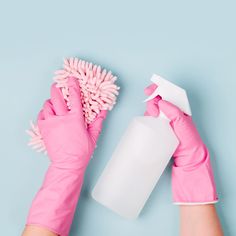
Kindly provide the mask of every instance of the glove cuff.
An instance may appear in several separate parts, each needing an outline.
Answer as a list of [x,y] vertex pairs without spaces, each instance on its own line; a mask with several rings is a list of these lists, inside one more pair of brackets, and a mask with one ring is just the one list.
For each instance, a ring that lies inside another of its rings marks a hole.
[[183,167],[173,166],[172,171],[172,183],[173,199],[175,204],[184,205],[192,205],[207,204],[216,203],[218,200],[214,178],[209,156],[208,154],[203,161],[197,165],[189,167]]
[[54,232],[61,236],[68,236],[70,228],[73,218],[76,207],[79,197],[84,178],[85,168],[78,169],[77,171],[69,169],[65,169],[59,168],[53,165],[50,165],[45,177],[43,184],[33,201],[28,217],[27,221],[27,225],[36,225],[41,227],[46,228],[50,231]]

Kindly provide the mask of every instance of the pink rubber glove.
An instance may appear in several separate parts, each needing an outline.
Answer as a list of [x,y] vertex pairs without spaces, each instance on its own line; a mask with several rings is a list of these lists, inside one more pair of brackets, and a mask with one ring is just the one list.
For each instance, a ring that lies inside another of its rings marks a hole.
[[[173,156],[174,162],[172,170],[172,181],[173,199],[176,204],[194,204],[192,205],[214,203],[218,201],[213,174],[210,162],[210,156],[207,148],[201,139],[191,117],[183,113],[179,108],[168,102],[163,100],[158,96],[147,103],[147,109],[144,115],[158,116],[159,112],[159,108],[170,120],[170,124],[180,142]],[[150,95],[156,89],[157,85],[153,84],[145,89],[145,94]]]
[[39,114],[38,119],[38,125],[42,136],[44,140],[51,163],[48,169],[42,186],[33,201],[27,221],[27,225],[36,225],[47,229],[61,236],[67,236],[69,232],[80,193],[83,181],[85,171],[95,147],[97,139],[102,128],[102,123],[106,116],[106,111],[100,112],[94,122],[87,127],[85,125],[80,98],[80,91],[78,81],[73,78],[69,78],[69,97],[71,108],[69,112],[60,89],[53,85],[51,89],[51,99],[46,101],[43,108]]

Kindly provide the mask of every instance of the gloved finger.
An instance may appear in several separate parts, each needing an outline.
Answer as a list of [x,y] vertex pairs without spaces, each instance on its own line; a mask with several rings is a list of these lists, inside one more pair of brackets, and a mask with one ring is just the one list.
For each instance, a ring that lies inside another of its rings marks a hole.
[[102,110],[97,116],[93,122],[92,123],[88,125],[88,131],[90,134],[95,143],[96,143],[100,133],[102,129],[102,125],[104,120],[105,120],[107,115],[107,111],[106,110]]
[[145,95],[149,96],[155,91],[158,86],[157,85],[153,83],[153,84],[150,85],[145,88],[144,91]]
[[48,100],[50,99],[46,100],[43,106],[43,113],[44,119],[47,119],[51,117],[55,116],[55,112],[53,108],[53,106],[50,100]]
[[167,117],[169,119],[172,121],[173,121],[179,118],[183,115],[183,112],[176,106],[169,102],[164,100],[160,100],[158,103],[158,104],[160,111],[162,111]]
[[43,112],[43,108],[41,111],[40,109],[40,113],[39,111],[37,118],[37,121],[42,120],[46,119],[45,118]]
[[153,99],[146,102],[146,110],[144,114],[146,116],[152,116],[157,117],[159,114],[159,110],[158,103],[160,99],[161,101],[161,97],[159,96],[158,96],[154,98]]
[[[146,116],[153,116],[155,117],[159,115],[159,111],[158,102],[161,98],[160,96],[157,96],[151,100],[147,101],[146,104],[146,110],[144,114]],[[155,91],[158,86],[156,84],[152,84],[150,85],[144,89],[144,93],[148,96],[149,96]]]
[[71,106],[71,112],[74,112],[79,114],[81,118],[83,118],[84,119],[82,107],[81,98],[81,94],[80,90],[79,83],[74,77],[70,77],[71,78],[68,78],[69,96],[70,108]]
[[65,100],[63,96],[62,92],[60,88],[56,87],[56,83],[54,83],[51,87],[51,102],[53,105],[54,110],[56,114],[57,115],[61,116],[66,114],[69,111]]

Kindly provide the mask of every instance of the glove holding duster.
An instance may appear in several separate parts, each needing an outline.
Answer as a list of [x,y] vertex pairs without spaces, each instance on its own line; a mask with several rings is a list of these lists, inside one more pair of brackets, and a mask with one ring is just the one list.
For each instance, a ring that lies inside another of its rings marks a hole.
[[91,124],[86,125],[81,102],[79,82],[71,76],[68,80],[68,97],[70,101],[70,109],[67,105],[61,90],[53,84],[51,90],[51,99],[46,101],[38,116],[38,127],[45,144],[47,152],[51,162],[46,174],[43,184],[33,201],[27,221],[27,225],[33,225],[45,228],[61,236],[68,236],[69,232],[80,193],[83,182],[84,175],[87,166],[95,148],[97,140],[102,128],[102,123],[106,116],[106,111],[101,111]]

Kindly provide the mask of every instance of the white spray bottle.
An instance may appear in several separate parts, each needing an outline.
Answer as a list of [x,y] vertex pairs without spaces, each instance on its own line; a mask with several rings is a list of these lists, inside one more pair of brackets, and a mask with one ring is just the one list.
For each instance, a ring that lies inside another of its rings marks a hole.
[[[126,218],[133,219],[138,216],[167,165],[177,147],[179,142],[169,123],[169,121],[161,111],[159,117],[143,116],[135,117],[131,122],[116,148],[94,188],[92,194],[94,199],[103,205],[109,208],[118,214]],[[146,99],[145,102],[159,95],[165,100],[170,102],[179,107],[186,114],[191,115],[191,111],[187,97],[186,91],[170,82],[157,75],[153,75],[151,81],[158,86],[151,96]]]

